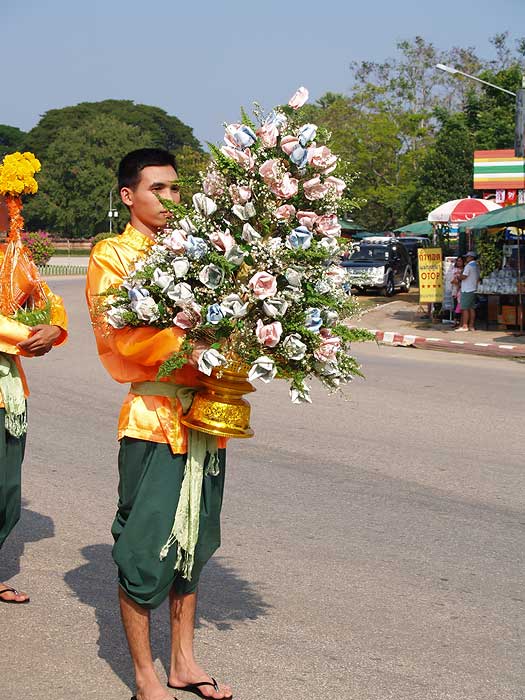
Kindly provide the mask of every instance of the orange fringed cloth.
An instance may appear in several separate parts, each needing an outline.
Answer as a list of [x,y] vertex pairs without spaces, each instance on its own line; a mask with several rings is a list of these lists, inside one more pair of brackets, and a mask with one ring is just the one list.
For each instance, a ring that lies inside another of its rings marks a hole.
[[22,206],[21,197],[6,194],[5,199],[9,220],[9,232],[7,242],[0,248],[0,313],[6,316],[12,316],[25,304],[29,302],[32,308],[43,308],[48,301],[43,284],[39,277],[38,271],[27,249],[23,245],[21,237],[24,222],[21,214]]

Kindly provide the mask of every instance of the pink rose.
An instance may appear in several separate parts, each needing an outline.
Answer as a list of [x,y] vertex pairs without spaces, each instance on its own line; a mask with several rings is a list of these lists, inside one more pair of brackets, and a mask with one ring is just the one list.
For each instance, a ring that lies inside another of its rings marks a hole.
[[202,316],[200,312],[200,307],[196,305],[188,305],[185,309],[177,313],[174,319],[173,324],[185,330],[193,327],[202,322]]
[[280,181],[268,185],[272,192],[278,197],[282,199],[288,199],[296,195],[298,191],[298,180],[291,177],[290,173],[285,173],[283,177]]
[[176,253],[184,252],[185,248],[185,243],[187,236],[185,232],[181,229],[174,229],[164,240],[164,244],[167,248]]
[[275,218],[281,221],[289,221],[294,216],[296,211],[293,205],[286,204],[277,208],[274,213]]
[[305,226],[311,231],[313,231],[316,222],[319,216],[316,213],[308,211],[299,211],[297,214],[297,219],[301,225]]
[[282,326],[280,322],[276,321],[265,325],[262,320],[258,320],[256,327],[256,334],[257,338],[261,344],[267,347],[275,347],[278,343],[282,334]]
[[269,124],[265,124],[258,129],[256,133],[259,138],[264,146],[268,148],[272,148],[276,146],[279,132],[276,125]]
[[255,297],[262,300],[275,295],[277,291],[277,281],[275,277],[266,271],[262,271],[255,273],[249,281],[248,286],[252,290]]
[[299,146],[299,142],[298,138],[291,135],[287,135],[281,139],[281,148],[289,157],[298,146]]
[[334,176],[330,176],[325,179],[325,184],[331,188],[335,189],[337,196],[342,196],[343,192],[346,187],[346,183],[342,180]]
[[336,215],[327,214],[319,217],[316,222],[316,230],[321,234],[325,236],[332,237],[339,236],[341,232],[341,227],[339,223]]
[[303,187],[304,193],[307,199],[311,201],[321,199],[325,197],[329,190],[329,187],[325,184],[321,183],[319,174],[318,175],[303,183]]
[[245,204],[251,198],[252,192],[249,187],[245,186],[229,185],[229,192],[232,200],[234,204]]
[[328,362],[335,360],[341,344],[341,340],[338,336],[332,335],[329,329],[320,329],[321,345],[314,351],[314,355],[319,361]]
[[259,169],[259,173],[263,179],[266,184],[271,184],[277,181],[281,177],[280,171],[280,167],[281,161],[278,159],[269,159],[262,164]]
[[226,156],[230,158],[240,165],[246,170],[252,170],[255,164],[254,156],[253,157],[249,148],[242,150],[229,146],[224,146],[219,150]]
[[307,152],[308,154],[308,163],[314,167],[321,170],[326,174],[333,171],[335,169],[337,162],[337,157],[325,145],[317,148],[309,148]]
[[224,182],[222,176],[218,172],[214,170],[209,170],[203,182],[203,190],[205,194],[209,197],[214,197],[223,193],[224,189]]
[[291,108],[295,110],[303,106],[308,99],[309,94],[307,89],[304,87],[300,87],[294,94],[289,101],[288,104]]
[[228,252],[235,244],[235,240],[229,231],[223,232],[219,231],[215,231],[209,234],[209,239],[212,243],[215,248],[224,252]]

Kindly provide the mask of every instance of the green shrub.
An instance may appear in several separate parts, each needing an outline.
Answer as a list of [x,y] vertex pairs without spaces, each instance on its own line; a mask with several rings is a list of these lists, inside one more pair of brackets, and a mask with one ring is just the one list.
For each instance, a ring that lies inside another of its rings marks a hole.
[[99,241],[104,240],[108,238],[113,237],[117,235],[117,232],[101,232],[94,236],[91,241],[91,247],[93,248]]
[[50,234],[42,230],[31,232],[22,232],[22,240],[25,246],[30,250],[33,260],[38,267],[46,264],[55,252],[55,247],[52,241]]

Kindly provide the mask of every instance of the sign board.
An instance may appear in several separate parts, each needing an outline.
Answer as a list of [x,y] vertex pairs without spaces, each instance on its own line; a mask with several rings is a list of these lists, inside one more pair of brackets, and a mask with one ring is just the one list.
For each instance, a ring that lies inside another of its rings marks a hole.
[[419,284],[420,294],[420,303],[427,303],[442,302],[444,294],[443,275],[443,267],[442,252],[441,248],[418,248],[418,255]]

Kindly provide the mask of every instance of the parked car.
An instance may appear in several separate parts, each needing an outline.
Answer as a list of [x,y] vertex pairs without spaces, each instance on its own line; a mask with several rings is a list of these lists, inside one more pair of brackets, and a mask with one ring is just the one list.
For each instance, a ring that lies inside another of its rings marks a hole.
[[417,278],[418,270],[418,249],[431,247],[431,242],[427,237],[409,236],[404,236],[397,239],[401,242],[408,251],[411,261],[414,278]]
[[397,238],[381,237],[370,237],[361,241],[349,258],[341,261],[341,265],[347,270],[350,286],[358,290],[375,289],[380,290],[383,295],[392,296],[396,290],[409,291],[413,278],[411,261],[408,252],[402,243]]

